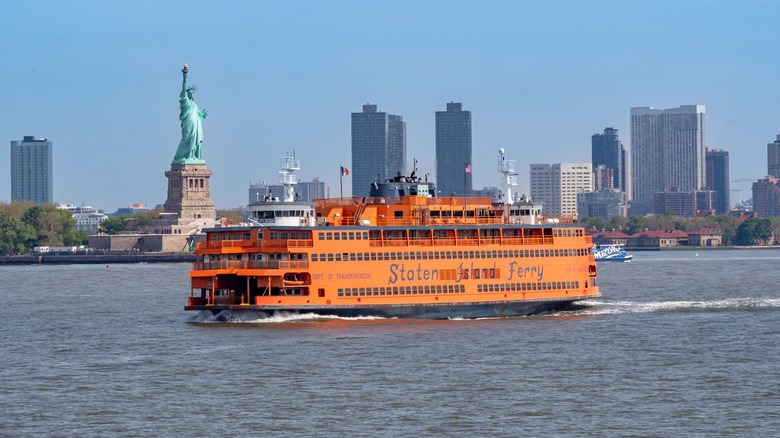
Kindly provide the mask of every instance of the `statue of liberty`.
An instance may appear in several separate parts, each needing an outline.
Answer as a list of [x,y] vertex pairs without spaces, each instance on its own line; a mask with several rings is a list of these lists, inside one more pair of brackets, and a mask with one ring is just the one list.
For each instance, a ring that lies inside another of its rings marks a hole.
[[180,106],[181,138],[176,154],[173,160],[173,164],[200,164],[205,162],[202,158],[202,152],[201,147],[203,139],[202,121],[207,115],[207,109],[199,108],[193,99],[194,94],[198,87],[194,86],[187,88],[187,79],[188,67],[186,63],[182,69],[183,77],[182,89],[179,99]]

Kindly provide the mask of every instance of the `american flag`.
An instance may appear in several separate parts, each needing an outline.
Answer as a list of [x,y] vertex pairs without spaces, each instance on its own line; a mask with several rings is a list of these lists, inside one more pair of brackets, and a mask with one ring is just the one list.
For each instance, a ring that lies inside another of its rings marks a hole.
[[471,173],[472,169],[471,164],[469,163],[465,163],[465,173]]

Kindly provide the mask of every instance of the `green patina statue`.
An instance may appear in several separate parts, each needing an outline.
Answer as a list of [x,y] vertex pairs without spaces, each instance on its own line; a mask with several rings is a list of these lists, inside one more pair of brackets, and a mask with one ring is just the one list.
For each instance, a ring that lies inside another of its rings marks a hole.
[[182,90],[179,99],[180,106],[181,138],[177,151],[172,163],[175,164],[201,164],[206,162],[202,159],[202,149],[201,149],[203,138],[202,121],[207,115],[207,109],[199,108],[193,99],[193,95],[198,88],[194,86],[187,88],[187,80],[188,66],[185,64],[182,70],[183,76]]

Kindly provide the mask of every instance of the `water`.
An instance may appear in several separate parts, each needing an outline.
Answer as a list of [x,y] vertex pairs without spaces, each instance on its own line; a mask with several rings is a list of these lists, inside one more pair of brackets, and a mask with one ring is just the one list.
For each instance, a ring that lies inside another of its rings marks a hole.
[[713,251],[637,252],[632,263],[599,264],[603,298],[587,302],[587,308],[574,312],[522,318],[442,321],[277,318],[271,321],[239,324],[190,324],[191,314],[181,310],[188,294],[188,265],[175,264],[0,267],[0,296],[4,302],[3,339],[0,343],[0,436],[186,436],[190,435],[319,436],[777,436],[780,430],[780,250]]

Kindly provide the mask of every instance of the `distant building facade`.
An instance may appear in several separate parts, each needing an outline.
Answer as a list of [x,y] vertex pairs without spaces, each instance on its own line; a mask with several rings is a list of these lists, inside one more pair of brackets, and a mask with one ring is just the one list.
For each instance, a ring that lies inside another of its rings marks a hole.
[[[296,182],[295,189],[298,197],[297,201],[310,202],[316,199],[324,199],[330,197],[330,188],[328,184],[323,181],[318,177],[314,177],[312,181],[308,182]],[[274,198],[283,199],[284,195],[284,188],[283,184],[270,184],[263,182],[258,183],[250,183],[249,192],[249,204],[262,201],[267,194]]]
[[614,188],[605,188],[589,192],[583,192],[577,193],[577,207],[578,219],[582,220],[589,217],[600,217],[609,220],[617,216],[627,217],[627,204],[625,200],[625,194],[618,189]]
[[354,196],[368,196],[370,191],[370,184],[378,180],[382,181],[394,176],[399,172],[406,174],[406,125],[401,116],[393,115],[378,111],[377,105],[365,104],[361,113],[351,113],[352,162],[351,160],[352,192]]
[[780,178],[769,176],[752,183],[753,207],[753,212],[760,217],[776,216],[780,215]]
[[704,137],[705,106],[701,105],[685,105],[677,108],[662,110],[645,107],[631,107],[631,215],[654,213],[654,193],[673,191],[692,193],[704,189],[706,182],[706,171]]
[[53,153],[52,142],[46,139],[35,138],[34,136],[24,136],[22,141],[11,141],[11,202],[31,202],[39,204],[53,204]]
[[452,194],[459,196],[471,195],[473,190],[472,179],[472,124],[470,111],[464,111],[461,103],[449,102],[446,106],[446,111],[436,111],[435,116],[435,133],[436,181],[437,189],[443,197]]
[[628,192],[627,185],[627,175],[629,175],[626,162],[627,156],[626,151],[618,137],[618,130],[607,126],[602,134],[592,134],[592,164],[594,171],[602,165],[604,170],[600,176],[603,178],[609,175],[611,186],[603,185],[597,189],[608,188],[614,188],[626,193]]
[[710,150],[706,149],[706,189],[714,192],[714,209],[717,214],[727,214],[730,210],[730,196],[729,155],[728,151],[722,150]]
[[59,204],[58,209],[66,210],[71,213],[72,217],[76,222],[74,228],[77,230],[91,232],[96,232],[99,228],[101,223],[108,218],[108,216],[89,206],[84,205],[78,206],[71,204]]
[[532,199],[536,202],[544,203],[544,214],[551,215],[564,215],[574,217],[578,217],[578,193],[592,192],[593,188],[591,163],[558,163],[554,164],[530,164],[530,190]]
[[777,139],[773,142],[767,145],[767,151],[768,175],[776,178],[780,178],[780,135],[777,135]]

